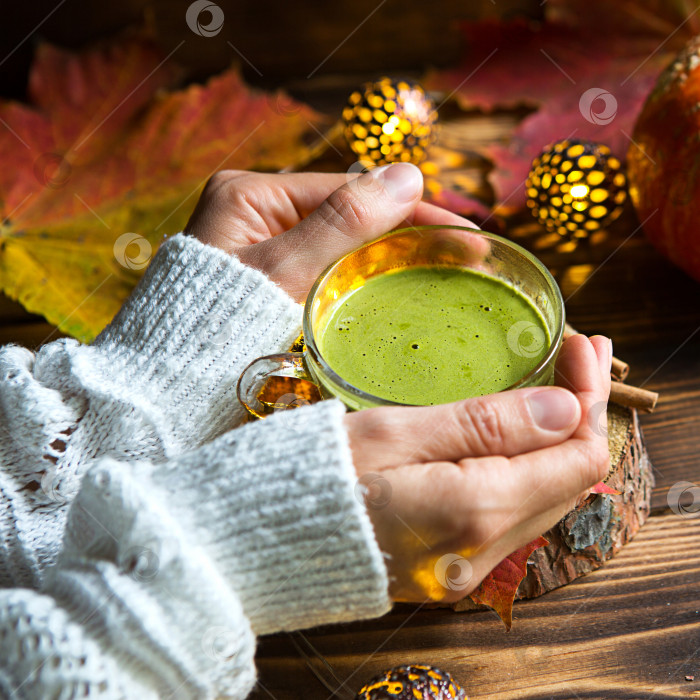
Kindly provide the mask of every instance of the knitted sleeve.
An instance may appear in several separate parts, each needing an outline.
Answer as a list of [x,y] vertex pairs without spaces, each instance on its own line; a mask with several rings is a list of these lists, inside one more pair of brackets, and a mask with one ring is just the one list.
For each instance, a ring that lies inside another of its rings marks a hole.
[[0,587],[14,585],[38,588],[47,567],[56,559],[68,505],[77,493],[83,473],[94,460],[106,455],[121,461],[147,460],[159,463],[196,448],[239,424],[243,414],[235,396],[235,383],[241,371],[255,357],[289,348],[300,329],[301,308],[263,275],[222,252],[181,234],[163,243],[139,285],[112,322],[89,347],[67,338],[44,346],[35,354],[14,345],[0,349]]
[[0,591],[0,693],[28,698],[227,698],[242,700],[254,685],[254,635],[380,615],[389,608],[387,573],[358,489],[343,423],[344,407],[336,400],[285,412],[239,428],[190,453],[162,463],[101,461],[88,471],[69,513],[62,553],[47,579],[41,594],[29,591]]

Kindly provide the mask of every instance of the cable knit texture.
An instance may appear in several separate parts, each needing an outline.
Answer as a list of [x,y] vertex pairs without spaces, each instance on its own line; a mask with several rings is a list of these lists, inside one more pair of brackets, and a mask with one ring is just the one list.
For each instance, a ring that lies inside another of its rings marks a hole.
[[389,608],[387,573],[365,509],[355,492],[355,475],[343,422],[344,408],[337,400],[274,415],[266,420],[237,427],[243,417],[235,398],[235,383],[244,366],[257,356],[286,349],[299,332],[300,307],[262,275],[221,252],[181,235],[164,242],[140,284],[109,327],[88,347],[66,339],[45,346],[36,355],[15,346],[0,349],[0,425],[6,430],[0,445],[0,585],[21,585],[26,589],[0,590],[0,695],[27,698],[244,698],[254,683],[254,635],[382,614]]
[[340,401],[329,401],[309,407],[280,413],[227,434],[198,451],[198,468],[192,469],[186,456],[154,468],[151,481],[165,492],[172,512],[178,513],[187,530],[198,533],[197,540],[210,555],[241,598],[246,614],[257,634],[303,628],[329,622],[377,616],[386,611],[388,582],[384,562],[377,547],[366,544],[375,540],[353,466],[343,422],[345,410]]
[[0,349],[0,426],[5,429],[0,446],[0,584],[39,587],[44,570],[55,561],[65,521],[66,506],[74,498],[87,466],[102,455],[128,461],[143,459],[159,462],[197,447],[239,424],[244,414],[235,396],[235,384],[243,368],[258,356],[288,348],[300,332],[301,308],[261,273],[244,266],[236,259],[180,234],[164,243],[132,296],[91,347],[67,338],[42,347],[36,355],[15,345]]

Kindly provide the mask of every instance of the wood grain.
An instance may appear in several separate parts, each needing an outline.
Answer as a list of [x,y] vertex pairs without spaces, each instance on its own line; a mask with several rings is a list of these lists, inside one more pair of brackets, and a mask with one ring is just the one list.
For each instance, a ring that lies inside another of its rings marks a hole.
[[[508,634],[492,612],[473,611],[458,614],[441,610],[418,610],[405,606],[378,620],[311,631],[302,633],[325,658],[341,682],[355,691],[377,672],[402,662],[430,662],[451,672],[473,699],[510,700],[514,698],[570,700],[577,698],[627,698],[631,700],[700,697],[700,520],[670,515],[652,517],[633,541],[600,570],[538,599],[516,603],[513,630]],[[261,685],[253,698],[325,700],[331,695],[308,668],[286,635],[278,635],[261,639],[258,657]],[[333,678],[318,660],[313,665],[329,679]],[[684,675],[695,675],[697,682],[687,682]],[[339,690],[337,697],[353,697]]]
[[[348,698],[375,673],[395,664],[421,660],[446,667],[464,684],[471,698],[561,700],[576,698],[662,699],[700,696],[700,521],[668,514],[667,492],[678,481],[700,482],[700,285],[666,262],[648,245],[630,209],[599,243],[564,253],[560,240],[544,234],[528,217],[511,221],[501,230],[539,256],[554,273],[566,299],[568,320],[583,333],[612,336],[616,355],[630,364],[629,382],[661,393],[655,414],[640,417],[656,479],[650,518],[635,539],[601,569],[545,596],[516,604],[514,629],[508,634],[492,612],[459,613],[403,607],[378,620],[303,633],[328,660],[338,678],[348,684],[334,696]],[[259,651],[260,686],[254,698],[331,698],[331,692],[312,674],[287,636],[262,638]],[[491,190],[485,177],[485,161],[476,152],[483,143],[504,138],[517,120],[497,115],[491,120],[470,116],[454,115],[439,146],[464,152],[458,168],[439,173],[444,183],[469,181],[471,191],[487,198]],[[295,50],[280,37],[277,69],[273,65],[262,81],[284,70],[294,93],[331,114],[339,112],[349,86],[376,76],[361,68],[343,82],[324,74],[316,80],[306,80],[304,71],[312,69],[316,55]],[[0,343],[19,342],[34,348],[51,334],[51,327],[0,296]],[[328,67],[349,67],[360,52],[375,66],[377,46],[370,41],[371,33],[349,43]],[[256,34],[225,35],[254,62],[268,59],[265,45],[255,54],[261,36],[275,36],[259,26]],[[212,68],[225,54],[214,42],[189,40],[187,50],[219,51],[216,57],[203,51],[194,71]],[[243,8],[227,27],[244,27],[249,19],[268,8]],[[322,170],[345,170],[348,162],[330,155],[312,167]],[[454,51],[454,33],[425,33],[446,46],[445,57]],[[341,685],[318,660],[313,664],[333,689]],[[425,42],[409,46],[412,52],[430,50]],[[275,30],[289,36],[287,23],[277,22]],[[305,41],[316,52],[326,45]],[[316,30],[324,23],[320,14],[314,18]],[[123,6],[130,11],[139,4],[130,0]],[[684,675],[694,675],[699,681],[685,682]],[[440,113],[450,120],[449,106]],[[496,218],[486,228],[500,227]],[[289,66],[279,60],[289,54]]]

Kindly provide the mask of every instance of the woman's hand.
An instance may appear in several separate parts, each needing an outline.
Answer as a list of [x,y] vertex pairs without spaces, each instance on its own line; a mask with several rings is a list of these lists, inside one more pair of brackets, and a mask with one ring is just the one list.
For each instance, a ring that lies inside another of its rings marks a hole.
[[[366,502],[381,549],[390,555],[391,593],[395,599],[407,601],[455,601],[467,595],[506,556],[547,530],[573,507],[586,490],[606,476],[609,468],[607,437],[601,429],[610,388],[611,347],[608,338],[575,336],[564,343],[555,369],[559,388],[543,387],[516,390],[440,406],[420,408],[374,408],[350,414],[345,418],[357,474],[367,489]],[[237,256],[242,262],[264,273],[301,303],[317,277],[333,260],[402,224],[472,225],[465,219],[420,201],[423,189],[421,171],[409,163],[377,168],[356,178],[345,174],[262,174],[233,171],[218,172],[207,185],[185,232]]]
[[575,336],[564,342],[556,366],[557,385],[567,388],[543,387],[514,390],[439,406],[420,408],[381,407],[348,414],[345,419],[356,471],[366,488],[365,500],[381,550],[387,553],[392,597],[397,600],[419,602],[429,600],[453,602],[466,596],[506,556],[545,532],[569,512],[588,489],[607,475],[609,468],[608,438],[603,428],[610,385],[611,342],[606,338]]
[[242,262],[263,272],[299,302],[303,302],[314,281],[330,263],[365,243],[403,224],[423,224],[473,225],[466,219],[424,202],[420,202],[423,190],[422,174],[415,165],[401,163],[374,169],[358,177],[346,174],[299,173],[293,174],[264,174],[241,171],[222,171],[210,179],[185,230],[203,242],[236,255]]

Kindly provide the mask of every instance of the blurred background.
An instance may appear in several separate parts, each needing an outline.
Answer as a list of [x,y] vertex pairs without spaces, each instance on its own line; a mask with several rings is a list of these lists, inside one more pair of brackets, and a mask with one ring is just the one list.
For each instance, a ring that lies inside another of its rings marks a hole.
[[430,66],[442,67],[455,63],[459,57],[460,45],[459,21],[493,17],[504,19],[520,16],[536,19],[542,18],[545,3],[540,0],[433,0],[426,2],[399,0],[336,0],[332,2],[275,0],[262,2],[224,0],[218,3],[227,19],[217,37],[195,37],[182,19],[190,2],[175,0],[121,0],[117,2],[92,2],[87,0],[8,2],[3,10],[3,28],[0,34],[0,57],[7,57],[0,66],[0,90],[2,95],[18,97],[23,95],[36,41],[41,38],[66,47],[78,48],[131,26],[144,23],[154,28],[159,42],[167,54],[184,39],[186,43],[177,52],[178,62],[190,69],[191,78],[200,80],[220,71],[238,59],[247,82],[254,85],[276,87],[283,81],[302,87],[310,73],[322,63],[316,74],[319,81],[332,74],[342,74],[363,80],[379,71],[410,70],[421,72]]

